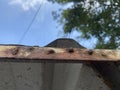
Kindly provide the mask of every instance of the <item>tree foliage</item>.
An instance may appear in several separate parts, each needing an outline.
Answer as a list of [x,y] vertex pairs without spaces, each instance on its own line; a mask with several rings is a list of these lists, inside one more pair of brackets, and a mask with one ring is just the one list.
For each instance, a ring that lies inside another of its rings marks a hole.
[[110,49],[119,48],[120,38],[120,1],[118,0],[83,0],[53,0],[51,1],[56,2],[60,4],[66,4],[73,3],[71,7],[63,10],[60,18],[58,18],[60,23],[64,24],[63,25],[64,34],[65,33],[71,33],[75,30],[82,33],[82,38],[89,39],[92,37],[93,37],[97,38],[98,42],[97,40],[96,48],[108,48]]

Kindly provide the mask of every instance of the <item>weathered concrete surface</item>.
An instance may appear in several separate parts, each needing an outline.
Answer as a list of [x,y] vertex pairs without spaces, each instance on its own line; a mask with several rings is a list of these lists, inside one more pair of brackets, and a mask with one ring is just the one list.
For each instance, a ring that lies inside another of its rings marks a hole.
[[51,63],[51,66],[49,62],[49,64],[41,63],[23,63],[5,62],[1,62],[0,65],[0,90],[109,90],[109,88],[104,84],[103,80],[96,76],[96,75],[94,72],[91,68],[81,64],[71,64],[65,63],[67,64],[59,63],[55,64],[54,68]]
[[54,74],[53,87],[51,90],[110,90],[103,82],[103,80],[97,77],[95,73],[91,68],[86,66],[87,65],[77,64],[57,64],[56,63],[55,68],[56,66]]
[[43,65],[39,63],[13,63],[1,62],[0,65],[0,90],[44,90],[42,89],[43,87]]

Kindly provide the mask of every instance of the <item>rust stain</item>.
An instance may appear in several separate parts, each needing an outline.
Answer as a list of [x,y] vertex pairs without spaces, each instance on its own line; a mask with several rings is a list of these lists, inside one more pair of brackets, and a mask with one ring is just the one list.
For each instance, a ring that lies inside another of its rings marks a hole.
[[55,51],[51,49],[47,51],[47,54],[54,54],[55,52]]
[[64,61],[62,60],[71,61],[113,61],[117,62],[120,61],[120,50],[104,50],[106,49],[101,50],[97,49],[93,50],[84,49],[76,48],[53,48],[45,47],[41,48],[41,47],[20,46],[0,46],[0,58],[16,58],[20,59],[19,58],[23,59],[25,58],[30,59],[43,60],[41,59],[50,60],[57,60]]
[[12,54],[13,55],[17,55],[19,52],[19,47],[15,48],[14,48],[10,50]]
[[68,48],[65,50],[69,53],[74,53],[74,49],[72,48]]
[[92,50],[88,50],[88,54],[91,55],[95,52]]

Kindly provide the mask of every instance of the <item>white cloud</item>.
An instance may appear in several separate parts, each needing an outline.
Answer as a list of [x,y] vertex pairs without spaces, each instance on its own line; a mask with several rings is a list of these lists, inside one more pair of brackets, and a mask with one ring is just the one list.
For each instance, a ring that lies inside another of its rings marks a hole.
[[22,9],[26,11],[32,9],[30,8],[34,9],[37,8],[35,7],[41,4],[47,4],[49,2],[46,0],[10,0],[10,4],[13,5],[19,5]]

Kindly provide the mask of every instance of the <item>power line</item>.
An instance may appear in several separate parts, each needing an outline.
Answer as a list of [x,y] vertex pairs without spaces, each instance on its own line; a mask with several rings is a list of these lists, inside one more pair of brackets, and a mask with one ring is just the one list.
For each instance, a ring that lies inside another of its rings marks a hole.
[[42,1],[38,8],[33,18],[25,31],[22,36],[18,43],[19,45],[21,43],[30,29],[32,25],[38,14],[41,8],[42,4]]

